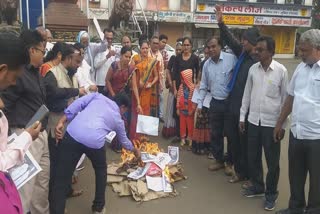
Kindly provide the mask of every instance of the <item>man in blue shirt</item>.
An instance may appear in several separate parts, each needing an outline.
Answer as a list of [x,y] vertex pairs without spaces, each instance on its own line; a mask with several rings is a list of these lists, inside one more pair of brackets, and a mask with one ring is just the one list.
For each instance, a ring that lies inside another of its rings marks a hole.
[[237,61],[237,59],[234,55],[220,51],[223,48],[220,38],[213,37],[208,41],[207,45],[209,49],[209,53],[210,57],[205,63],[203,67],[201,83],[200,84],[200,97],[198,101],[198,109],[199,111],[202,107],[207,93],[211,93],[210,94],[212,98],[210,104],[209,115],[211,130],[211,135],[212,153],[216,161],[214,164],[209,166],[209,170],[214,171],[224,168],[224,126],[226,118],[227,103],[226,101],[229,94],[227,87],[231,77],[232,71]]
[[[115,102],[98,93],[92,93],[75,101],[64,111],[65,115],[60,120],[56,128],[56,136],[57,140],[61,140],[58,151],[53,188],[51,195],[52,201],[50,207],[50,214],[64,214],[67,190],[68,190],[68,185],[71,181],[72,175],[78,161],[83,153],[91,160],[96,176],[96,189],[95,198],[93,202],[92,209],[93,213],[104,213],[105,209],[106,165],[106,157],[105,144],[106,136],[112,131],[116,132],[118,140],[124,148],[134,152],[135,156],[139,159],[140,153],[133,145],[127,137],[125,129],[124,122],[121,117],[127,110],[129,106],[129,101],[128,97],[121,95],[115,98]],[[66,132],[63,137],[64,123],[69,122]]]

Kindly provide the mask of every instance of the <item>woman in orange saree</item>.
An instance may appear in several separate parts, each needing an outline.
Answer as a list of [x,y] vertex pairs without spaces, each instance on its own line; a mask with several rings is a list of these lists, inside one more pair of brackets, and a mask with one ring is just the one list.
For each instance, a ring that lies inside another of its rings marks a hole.
[[148,56],[149,44],[147,41],[143,41],[140,45],[141,49],[139,55],[135,55],[132,60],[136,67],[136,69],[132,77],[132,90],[133,94],[132,99],[132,111],[130,129],[130,139],[135,139],[140,136],[136,132],[137,118],[139,114],[149,116],[158,117],[159,109],[159,92],[158,88],[159,70],[159,64],[157,60]]

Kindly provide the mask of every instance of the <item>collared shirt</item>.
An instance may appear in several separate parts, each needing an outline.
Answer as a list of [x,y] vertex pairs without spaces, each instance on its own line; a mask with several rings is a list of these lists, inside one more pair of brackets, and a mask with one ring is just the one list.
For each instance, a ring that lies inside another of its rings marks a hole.
[[[105,86],[105,79],[107,75],[109,69],[112,63],[112,62],[116,61],[116,57],[115,56],[111,56],[111,57],[107,59],[106,56],[108,55],[109,51],[110,50],[106,50],[106,51],[98,53],[95,58],[94,61],[94,63],[96,71],[96,76],[91,76],[91,79],[92,81],[93,79],[97,86]],[[111,48],[114,50],[114,49],[112,46]]]
[[79,85],[79,87],[84,87],[87,93],[91,92],[89,90],[90,86],[95,85],[95,84],[90,78],[90,72],[91,68],[85,60],[83,60],[81,66],[78,68],[76,73],[75,76],[77,78]]
[[308,65],[304,63],[300,63],[297,68],[291,80],[288,90],[289,95],[294,97],[293,107],[291,115],[291,130],[295,138],[299,139],[314,140],[320,140],[320,61],[319,61],[313,65],[312,68]]
[[219,60],[217,63],[212,60],[212,58],[208,59],[205,63],[203,67],[202,76],[200,86],[200,95],[198,101],[198,108],[202,108],[205,97],[208,91],[210,91],[212,97],[217,100],[225,100],[228,96],[229,93],[227,89],[228,82],[230,81],[231,73],[238,59],[233,55],[225,52],[221,52],[220,55]]
[[[11,86],[2,92],[1,91],[0,97],[4,103],[5,107],[4,111],[8,119],[10,127],[20,128],[24,128],[33,116],[42,105],[46,103],[46,90],[44,84],[43,78],[40,74],[38,69],[30,65],[26,66],[22,76],[18,78],[15,86]],[[46,126],[46,121],[42,121],[43,128],[47,127]]]
[[245,116],[250,108],[249,114],[248,121],[253,124],[258,126],[260,121],[261,126],[268,127],[275,127],[277,121],[280,115],[282,107],[287,96],[288,75],[287,70],[283,65],[273,59],[266,72],[259,61],[250,68],[245,89],[244,94],[242,101],[242,105],[240,111],[240,121],[243,122],[245,121]]
[[117,136],[118,141],[128,150],[133,150],[133,146],[131,141],[127,137],[124,122],[121,117],[119,108],[116,103],[102,95],[98,93],[92,93],[80,98],[75,101],[65,110],[65,114],[68,120],[71,121],[67,128],[67,131],[71,137],[72,137],[78,142],[90,148],[98,149],[103,147],[105,143],[106,135],[110,133],[111,131],[115,131]]
[[0,116],[0,131],[1,129],[0,136],[0,171],[6,171],[9,169],[22,161],[25,153],[28,149],[31,144],[32,140],[30,135],[29,133],[25,131],[15,138],[15,140],[9,144],[8,143],[8,122],[5,116],[0,109],[1,118]]

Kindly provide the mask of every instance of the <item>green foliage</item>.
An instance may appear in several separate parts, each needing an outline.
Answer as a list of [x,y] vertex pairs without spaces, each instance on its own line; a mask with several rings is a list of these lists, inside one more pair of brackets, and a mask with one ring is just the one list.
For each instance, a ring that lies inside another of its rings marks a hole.
[[91,36],[90,38],[90,42],[94,43],[98,43],[102,41],[101,40],[98,36],[94,35],[96,36]]

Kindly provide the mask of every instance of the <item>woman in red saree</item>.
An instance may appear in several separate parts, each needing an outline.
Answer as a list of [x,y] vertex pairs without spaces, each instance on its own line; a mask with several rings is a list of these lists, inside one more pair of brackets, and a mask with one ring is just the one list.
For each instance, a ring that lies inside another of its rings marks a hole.
[[136,133],[137,118],[138,114],[149,116],[158,117],[159,109],[159,92],[158,88],[159,70],[159,64],[157,60],[148,56],[149,44],[146,40],[140,43],[140,54],[133,57],[133,62],[135,65],[136,69],[132,77],[132,89],[133,93],[132,100],[132,111],[130,129],[130,139],[134,139],[138,137]]

